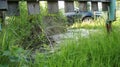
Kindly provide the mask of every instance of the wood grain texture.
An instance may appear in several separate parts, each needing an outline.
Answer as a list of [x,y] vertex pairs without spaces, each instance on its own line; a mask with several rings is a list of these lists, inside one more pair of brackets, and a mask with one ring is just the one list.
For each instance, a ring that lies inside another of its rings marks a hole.
[[90,3],[92,4],[92,10],[94,11],[98,11],[98,2],[94,2]]
[[87,11],[87,2],[85,1],[81,2],[80,0],[79,2],[79,7],[80,11]]
[[8,8],[7,15],[10,16],[19,16],[20,14],[19,6],[19,2],[17,1],[15,2],[8,2]]
[[0,10],[2,11],[6,11],[8,8],[7,0],[0,0]]
[[74,11],[74,1],[65,1],[65,12],[70,12]]
[[[93,1],[106,2],[110,2],[110,0],[24,0],[27,1]],[[23,1],[21,0],[7,0],[10,1]]]
[[110,3],[102,2],[102,10],[104,11],[108,11],[108,6],[109,8]]
[[58,13],[59,12],[58,5],[58,1],[52,1],[54,2],[48,1],[48,13],[52,14],[53,13]]
[[40,13],[40,7],[39,2],[27,2],[28,12],[29,15],[38,14]]

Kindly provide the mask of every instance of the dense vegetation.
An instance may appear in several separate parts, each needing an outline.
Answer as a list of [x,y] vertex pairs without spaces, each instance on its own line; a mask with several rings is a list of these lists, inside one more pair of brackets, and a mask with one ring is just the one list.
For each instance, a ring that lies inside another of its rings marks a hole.
[[[120,40],[119,34],[120,36],[119,25],[120,19],[118,18],[117,17],[117,21],[113,23],[113,30],[111,33],[107,34],[104,26],[105,26],[103,22],[105,22],[104,18],[103,21],[99,20],[94,21],[97,23],[87,24],[80,24],[76,23],[74,28],[83,28],[83,27],[87,29],[97,29],[97,32],[92,33],[89,33],[89,36],[85,37],[81,36],[81,34],[79,31],[78,35],[71,39],[67,39],[60,43],[59,48],[57,47],[54,48],[58,48],[52,52],[49,51],[50,49],[48,44],[50,43],[45,32],[44,25],[42,25],[43,23],[42,24],[43,15],[46,15],[46,10],[41,10],[43,11],[40,15],[28,16],[26,8],[24,3],[21,3],[21,13],[23,14],[18,17],[10,17],[6,19],[6,27],[5,25],[0,33],[0,67],[120,67],[120,50],[119,52],[120,47],[120,43],[119,38]],[[43,52],[42,54],[43,48],[41,51],[40,47],[45,48],[46,48],[47,52]],[[61,15],[58,16],[61,17]],[[57,19],[57,18],[58,17],[54,18]],[[64,18],[59,19],[60,20]],[[52,15],[55,16],[57,15]],[[74,36],[74,31],[73,34]]]

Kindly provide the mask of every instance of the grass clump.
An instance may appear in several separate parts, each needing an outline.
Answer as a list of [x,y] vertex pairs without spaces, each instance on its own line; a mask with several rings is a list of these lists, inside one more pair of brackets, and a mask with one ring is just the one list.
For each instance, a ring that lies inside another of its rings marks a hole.
[[[115,26],[115,28],[115,30],[110,33],[111,34],[105,34],[107,33],[103,30],[95,32],[97,33],[90,34],[86,37],[85,38],[81,36],[82,35],[77,36],[77,41],[76,38],[65,40],[61,45],[59,50],[57,50],[53,53],[40,53],[39,50],[40,47],[44,48],[44,46],[49,48],[50,47],[46,46],[48,44],[48,40],[46,39],[46,35],[43,27],[42,26],[42,22],[45,22],[41,20],[43,15],[43,14],[37,15],[36,16],[32,15],[33,16],[28,16],[24,3],[21,3],[22,9],[21,7],[21,11],[22,15],[19,17],[11,17],[8,19],[7,20],[8,22],[6,26],[0,34],[0,67],[120,67],[120,43],[119,38],[120,40],[120,30],[119,32],[117,28],[119,28],[119,24]],[[64,18],[60,18],[56,15],[51,15],[47,17],[52,19],[46,20],[46,23],[50,23],[55,30],[57,28],[54,26],[59,26],[59,24],[57,25],[53,23],[59,21],[59,23],[64,22]],[[97,20],[95,24],[95,25],[88,26],[89,24],[85,26],[82,27],[80,23],[80,26],[78,25],[79,28],[86,28],[90,29],[91,28],[95,28],[93,29],[100,28],[98,29],[104,28],[103,25],[104,27],[103,23],[99,22],[101,20]],[[30,55],[29,56],[29,51],[25,50],[26,49],[31,49],[29,50],[36,49],[34,50],[38,49],[38,53],[37,51],[34,51],[36,55]],[[49,30],[50,32],[52,31],[53,33],[53,30]],[[45,13],[44,13],[45,16],[47,14]],[[60,17],[62,17],[61,14]]]
[[78,21],[74,23],[74,24],[70,26],[70,28],[77,29],[83,28],[88,29],[100,29],[105,27],[106,20],[104,19],[106,18],[103,18],[99,17],[99,18],[92,20],[94,21],[88,22],[81,22],[83,21],[80,22]]
[[64,42],[60,50],[55,53],[54,53],[51,55],[46,55],[40,54],[38,53],[36,57],[35,65],[43,67],[45,66],[48,67],[119,67],[120,65],[120,59],[119,61],[120,55],[120,51],[119,53],[120,45],[119,47],[120,42],[119,39],[120,39],[119,35],[120,37],[119,31],[113,31],[112,33],[108,34],[105,33],[107,32],[102,31],[102,34],[101,32],[93,35],[92,33],[88,38],[84,38],[80,36],[78,37],[81,37],[77,40],[68,40]]
[[[25,66],[26,66],[26,65],[28,62],[26,58],[28,58],[28,54],[27,51],[20,47],[18,46],[20,45],[15,45],[15,40],[10,40],[13,38],[10,38],[10,33],[9,35],[8,31],[3,30],[1,33],[0,31],[0,37],[1,35],[0,42],[0,67],[17,67],[15,66],[19,67],[20,65],[20,67]],[[4,31],[4,33],[2,32]]]
[[20,11],[21,15],[19,16],[17,16],[7,17],[5,23],[6,21],[5,25],[0,33],[0,61],[0,67],[28,67],[28,63],[32,62],[31,61],[31,58],[29,54],[31,54],[30,50],[36,50],[41,47],[45,44],[49,43],[48,42],[48,39],[47,41],[45,34],[44,36],[43,29],[41,27],[41,16],[43,15],[39,14],[41,15],[34,15],[28,16],[26,8],[28,7],[25,7],[26,3],[24,2],[20,2]]
[[[50,50],[50,46],[49,45],[50,43],[48,38],[46,32],[43,27],[45,26],[43,25],[42,24],[42,19],[45,14],[46,14],[45,12],[38,15],[28,15],[27,10],[27,3],[23,1],[22,1],[19,3],[20,7],[20,14],[22,15],[18,16],[15,16],[7,17],[5,23],[6,21],[4,28],[3,26],[3,30],[0,33],[0,62],[0,67],[30,67],[32,63],[33,61],[34,63],[33,55],[35,55],[35,53],[34,52],[38,50],[38,52],[44,52],[48,50]],[[41,11],[43,10],[41,6]],[[58,17],[54,18],[57,19],[58,19]],[[33,52],[30,52],[31,51]]]

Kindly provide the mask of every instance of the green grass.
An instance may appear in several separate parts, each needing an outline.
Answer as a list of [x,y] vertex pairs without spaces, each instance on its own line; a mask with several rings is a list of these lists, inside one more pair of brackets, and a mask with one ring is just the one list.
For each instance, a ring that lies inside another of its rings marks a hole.
[[104,19],[106,18],[98,18],[96,19],[95,19],[91,22],[82,22],[78,21],[74,23],[74,24],[70,26],[70,28],[77,29],[83,28],[88,29],[100,29],[105,27],[106,20]]
[[[43,51],[38,49],[42,48],[41,47],[45,48],[47,44],[47,47],[49,47],[49,43],[47,37],[46,39],[46,35],[44,31],[44,25],[42,25],[42,19],[44,15],[45,17],[46,13],[47,15],[46,10],[44,10],[41,6],[41,13],[38,15],[28,15],[27,10],[27,6],[26,2],[22,1],[24,2],[20,2],[20,14],[22,15],[18,16],[15,16],[7,17],[5,22],[5,26],[2,27],[2,31],[0,33],[0,67],[29,67],[33,61],[32,60],[32,56],[36,50],[40,50],[38,51],[41,52]],[[56,16],[55,19],[57,19],[60,17]]]
[[103,32],[99,32],[96,34],[92,34],[87,38],[86,38],[79,36],[79,39],[77,40],[66,40],[62,45],[59,51],[57,51],[54,53],[50,55],[46,55],[37,53],[36,58],[35,65],[34,63],[35,67],[39,66],[40,67],[120,67],[120,51],[119,53],[120,45],[120,39],[119,35],[120,37],[119,31],[116,30],[111,33],[109,34],[105,33],[107,32],[101,31]]
[[[91,34],[87,37],[85,37],[78,35],[80,36],[76,36],[80,39],[72,38],[74,39],[68,39],[61,43],[60,47],[61,48],[57,50],[52,54],[45,54],[37,53],[35,61],[35,64],[32,65],[36,67],[38,66],[41,67],[120,67],[120,51],[119,53],[120,47],[120,36],[119,32],[120,33],[119,29],[120,29],[119,27],[120,23],[119,24],[120,19],[118,17],[117,21],[113,22],[112,28],[113,28],[112,32],[111,33],[107,33],[105,28],[105,24],[104,23],[100,21],[96,21],[96,22],[100,22],[99,24],[95,23],[96,26],[93,25],[92,27],[91,23],[89,27],[86,26],[83,28],[88,29],[96,29],[98,30],[99,28],[99,31],[93,33],[89,33]],[[78,28],[82,28],[80,27],[75,27]],[[80,34],[79,32],[78,34]]]
[[[112,32],[108,34],[105,29],[105,23],[104,25],[105,20],[103,19],[101,20],[99,19],[95,21],[97,23],[86,24],[82,24],[76,23],[73,28],[77,28],[94,29],[99,29],[100,31],[92,33],[90,33],[88,37],[82,37],[79,32],[78,35],[78,39],[75,38],[71,39],[67,39],[63,42],[60,45],[58,50],[56,50],[52,53],[41,53],[38,51],[34,51],[34,53],[31,53],[32,48],[37,49],[38,49],[40,45],[46,46],[46,40],[47,40],[44,33],[45,32],[38,33],[38,30],[35,29],[40,29],[41,28],[43,32],[45,30],[42,28],[42,20],[41,20],[43,15],[46,15],[46,10],[43,11],[42,14],[38,15],[34,15],[28,16],[26,8],[24,3],[20,2],[21,7],[20,9],[22,14],[18,17],[12,16],[14,17],[9,17],[9,18],[5,20],[8,22],[6,26],[4,26],[2,32],[0,32],[0,67],[120,67],[120,40],[120,33],[119,29],[120,25],[119,23],[120,21],[119,17],[113,24],[113,30]],[[60,17],[57,17],[53,19],[56,19]],[[34,33],[32,36],[31,33]],[[59,16],[62,17],[62,15]],[[32,21],[29,20],[32,19]],[[28,48],[31,47],[31,49]],[[57,15],[52,15],[55,16]],[[37,24],[37,28],[36,26]]]
[[[31,33],[34,32],[35,34],[36,30],[37,32],[36,27],[38,27],[38,30],[41,23],[41,18],[42,14],[38,15],[34,15],[28,16],[27,11],[25,5],[26,5],[25,2],[21,2],[20,4],[21,8],[20,6],[20,11],[21,15],[19,16],[17,16],[7,17],[5,22],[5,26],[2,27],[2,31],[0,33],[0,67],[26,67],[28,66],[28,62],[30,63],[30,52],[31,54],[30,50],[33,50],[31,49],[35,47],[34,46],[33,44],[38,43],[38,41],[42,43],[43,45],[46,41],[45,36],[41,31],[41,34],[37,34],[37,33],[32,36]],[[41,46],[42,45],[38,45],[36,46],[35,44],[36,48],[37,46]],[[33,19],[31,22],[30,19]],[[32,45],[33,47],[29,47]],[[28,50],[29,48],[29,52]],[[29,60],[27,60],[28,58]],[[36,25],[38,26],[35,26]],[[35,36],[36,35],[38,36]]]

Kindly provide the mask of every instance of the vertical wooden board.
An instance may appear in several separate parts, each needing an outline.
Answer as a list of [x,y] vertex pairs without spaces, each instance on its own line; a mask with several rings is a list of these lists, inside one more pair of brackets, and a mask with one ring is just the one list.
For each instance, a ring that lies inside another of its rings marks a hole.
[[4,14],[3,16],[3,11],[0,11],[0,22],[1,24],[1,19],[2,21]]
[[47,1],[48,5],[48,13],[53,14],[54,13],[58,13],[59,12],[58,5],[58,1]]
[[110,6],[110,3],[106,2],[102,2],[102,10],[104,11],[108,11],[108,7]]
[[79,7],[80,11],[87,11],[87,1],[79,1]]
[[11,1],[13,2],[8,2],[8,8],[7,15],[10,16],[19,16],[20,14],[19,6],[19,2],[17,1]]
[[0,23],[4,23],[5,19],[5,11],[0,11]]
[[38,14],[40,13],[40,7],[39,2],[29,1],[28,3],[27,1],[28,13],[29,15]]
[[2,15],[2,11],[0,11],[0,19]]
[[0,32],[2,29],[1,25],[2,21],[2,11],[0,11]]
[[7,0],[0,0],[0,11],[6,11],[8,9]]
[[98,2],[91,2],[92,7],[92,11],[98,11]]
[[70,12],[74,11],[74,1],[65,1],[65,12]]

